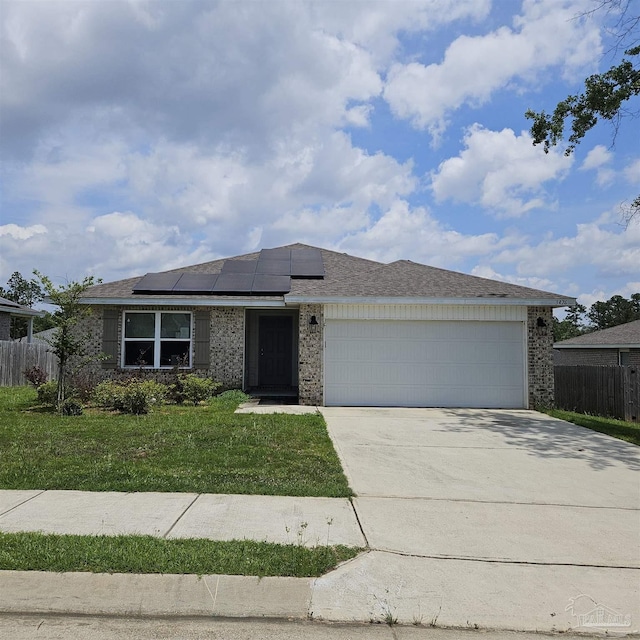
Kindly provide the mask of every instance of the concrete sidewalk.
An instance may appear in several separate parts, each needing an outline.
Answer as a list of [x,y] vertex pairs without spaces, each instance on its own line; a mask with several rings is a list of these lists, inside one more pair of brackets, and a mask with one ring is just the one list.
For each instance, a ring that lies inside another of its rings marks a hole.
[[366,545],[351,503],[348,499],[330,498],[171,493],[135,493],[60,491],[22,491],[0,490],[0,532],[38,531],[48,533],[83,535],[150,535],[165,538],[203,538],[217,540],[248,539],[286,544],[293,543],[308,546],[335,544],[362,547]]

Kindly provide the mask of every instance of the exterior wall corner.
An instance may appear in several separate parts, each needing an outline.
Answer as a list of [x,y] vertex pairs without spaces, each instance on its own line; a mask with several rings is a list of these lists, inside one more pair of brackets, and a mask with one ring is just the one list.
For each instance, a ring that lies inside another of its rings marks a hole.
[[[298,348],[299,358],[299,401],[300,405],[323,406],[323,355],[324,333],[324,317],[322,304],[301,304],[299,311],[299,344]],[[313,330],[309,323],[311,316],[315,316],[318,323]]]
[[[537,407],[550,407],[554,405],[554,378],[552,312],[552,307],[528,307],[527,330],[527,348],[528,360],[527,364],[528,382],[528,394],[529,408],[533,409]],[[539,326],[539,318],[543,324]]]

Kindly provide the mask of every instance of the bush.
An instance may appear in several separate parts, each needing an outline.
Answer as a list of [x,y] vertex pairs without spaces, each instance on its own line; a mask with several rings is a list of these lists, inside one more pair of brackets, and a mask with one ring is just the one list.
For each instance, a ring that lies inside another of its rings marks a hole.
[[176,402],[187,402],[195,405],[205,401],[212,397],[221,384],[216,382],[209,378],[202,378],[192,374],[187,374],[179,377],[172,389]]
[[73,396],[78,398],[83,402],[88,402],[92,397],[97,384],[97,374],[94,372],[83,368],[82,370],[75,372],[69,379],[68,387]]
[[58,391],[57,386],[58,386],[56,381],[49,381],[42,384],[37,388],[38,400],[41,404],[52,406],[56,406],[57,402],[57,393]]
[[41,386],[47,382],[48,375],[40,366],[35,365],[25,370],[23,373],[28,382],[30,383],[37,389]]
[[93,394],[93,401],[99,406],[137,415],[148,413],[154,405],[161,405],[164,401],[167,394],[167,387],[153,380],[131,379],[125,382],[105,381],[97,386]]
[[62,415],[69,416],[77,416],[82,415],[83,411],[83,407],[81,403],[77,400],[72,398],[67,398],[62,405],[61,411]]
[[109,409],[115,409],[123,403],[124,385],[112,380],[107,380],[98,384],[95,388],[91,396],[92,402],[101,407]]

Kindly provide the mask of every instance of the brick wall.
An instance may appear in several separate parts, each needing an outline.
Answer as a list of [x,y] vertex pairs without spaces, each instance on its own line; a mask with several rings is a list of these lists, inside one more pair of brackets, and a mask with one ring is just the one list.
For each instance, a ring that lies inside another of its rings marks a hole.
[[[223,389],[242,388],[244,345],[244,309],[215,307],[211,309],[210,322],[210,368],[194,370],[197,375],[210,377],[223,384]],[[98,356],[102,353],[102,330],[104,309],[118,310],[118,358],[120,358],[122,343],[122,311],[127,309],[120,307],[97,307],[92,316],[79,325],[79,331],[90,334],[88,350],[91,355]],[[130,376],[134,369],[103,369],[99,360],[89,364],[88,371],[99,379],[112,378],[118,379]],[[145,370],[145,375],[162,382],[170,381],[173,374],[171,369]],[[153,307],[135,307],[136,311],[150,311],[165,310],[165,308]],[[189,311],[194,313],[202,308],[176,308],[171,311]],[[194,324],[192,324],[193,342],[196,338]]]
[[[324,325],[322,309],[322,305],[316,304],[301,304],[299,311],[299,403],[303,405],[319,406],[323,405],[323,339]],[[309,321],[312,315],[315,315],[318,322],[316,333],[311,331]]]
[[[615,366],[619,364],[618,348],[586,348],[581,349],[554,349],[554,364],[563,366],[569,365]],[[640,365],[640,349],[629,349],[629,364],[637,366]]]
[[[553,406],[554,398],[554,389],[552,317],[552,311],[550,307],[529,307],[527,324],[528,340],[528,382],[529,404],[530,408]],[[546,326],[538,327],[538,318],[542,318]]]
[[245,312],[244,308],[230,307],[213,307],[211,311],[210,334],[210,375],[217,381],[222,383],[224,389],[241,389],[243,385],[244,355],[244,332]]

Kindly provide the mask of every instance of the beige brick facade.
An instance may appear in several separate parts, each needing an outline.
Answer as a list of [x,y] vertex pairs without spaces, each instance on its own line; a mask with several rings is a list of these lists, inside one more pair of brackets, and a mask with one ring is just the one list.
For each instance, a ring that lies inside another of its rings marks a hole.
[[[528,358],[528,378],[529,408],[552,407],[554,402],[554,389],[552,317],[552,307],[529,307],[527,324]],[[543,326],[539,325],[538,318],[542,320]]]
[[[210,367],[196,371],[199,375],[208,376],[221,383],[225,389],[244,388],[245,330],[245,309],[241,307],[210,307],[209,338]],[[302,304],[299,309],[298,346],[299,403],[304,405],[321,406],[323,402],[323,364],[324,322],[323,307],[319,304]],[[528,395],[530,408],[552,406],[554,391],[551,307],[529,307],[528,312],[527,330],[528,376]],[[88,350],[97,357],[102,351],[102,309],[96,309],[95,313],[83,323],[81,330],[92,334]],[[130,375],[131,369],[103,369],[99,361],[91,365],[92,372],[99,377],[119,377]],[[167,380],[172,373],[167,370],[157,371],[148,371],[148,375],[160,380]],[[118,344],[120,349],[122,342],[122,308],[118,308]],[[313,332],[308,320],[314,315],[318,322],[317,329]],[[183,308],[175,310],[196,312],[196,308]],[[153,307],[145,308],[136,307],[135,310],[160,310]],[[538,318],[542,319],[544,326],[538,326]],[[194,343],[197,338],[194,327]]]
[[237,307],[212,307],[211,311],[210,332],[210,366],[209,373],[214,380],[222,383],[224,389],[243,389],[244,351],[245,341],[244,337],[245,309]]
[[[299,312],[299,403],[304,405],[323,406],[323,356],[324,322],[321,304],[301,304]],[[318,323],[314,332],[309,323],[310,319],[314,314]]]

